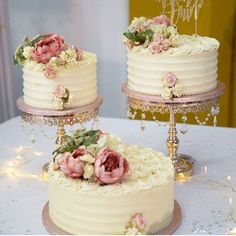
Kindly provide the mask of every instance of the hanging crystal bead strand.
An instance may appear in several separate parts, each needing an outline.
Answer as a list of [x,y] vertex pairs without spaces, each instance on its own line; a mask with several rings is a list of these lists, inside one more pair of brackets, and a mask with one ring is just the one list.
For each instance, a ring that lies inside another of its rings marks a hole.
[[141,126],[140,124],[141,131],[144,131],[146,127],[145,126],[144,120],[146,116],[145,117],[145,113],[142,113],[141,116],[142,121],[141,119]]
[[211,113],[213,117],[213,126],[216,127],[217,125],[217,115],[219,114],[220,110],[219,106],[215,107],[212,107]]
[[35,142],[35,137],[34,128],[33,124],[30,124],[30,140],[33,145]]
[[180,127],[180,131],[184,136],[188,131],[188,129],[186,124],[187,118],[186,114],[184,114],[181,118],[183,123],[181,129]]

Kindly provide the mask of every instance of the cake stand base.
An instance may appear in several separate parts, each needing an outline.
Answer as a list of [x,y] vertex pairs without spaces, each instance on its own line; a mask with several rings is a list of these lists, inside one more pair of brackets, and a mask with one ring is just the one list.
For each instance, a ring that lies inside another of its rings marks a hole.
[[[49,233],[53,235],[71,235],[71,234],[59,228],[51,219],[49,213],[49,203],[47,202],[44,206],[42,212],[42,220],[43,224],[48,232]],[[152,233],[152,235],[156,234],[161,235],[168,235],[172,234],[176,231],[180,224],[182,219],[181,214],[181,210],[180,206],[176,200],[175,199],[174,206],[173,219],[171,223],[165,228],[158,232]]]
[[193,164],[197,161],[191,156],[186,154],[178,154],[178,157],[187,161],[187,162],[191,162],[189,163]]

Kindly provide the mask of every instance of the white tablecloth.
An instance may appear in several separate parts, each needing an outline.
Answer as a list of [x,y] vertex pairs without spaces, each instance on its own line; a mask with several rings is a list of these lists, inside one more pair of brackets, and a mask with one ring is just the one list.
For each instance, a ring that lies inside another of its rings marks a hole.
[[[181,206],[183,215],[181,227],[174,234],[226,234],[230,232],[236,232],[236,129],[228,128],[223,128],[205,127],[189,125],[189,132],[184,136],[179,133],[180,145],[179,151],[193,156],[196,160],[194,167],[194,174],[192,179],[184,182],[175,182],[175,197]],[[42,165],[49,160],[52,151],[54,147],[54,141],[49,139],[42,135],[41,128],[37,126],[35,128],[35,143],[32,147],[28,134],[21,129],[21,119],[18,117],[0,125],[0,168],[9,161],[17,161],[17,155],[20,161],[25,160],[26,163],[16,167],[16,174],[19,174],[18,178],[0,176],[0,234],[47,234],[41,219],[42,208],[48,199],[47,192],[47,182],[37,180],[37,176],[32,176],[32,179],[24,179],[29,174],[40,174]],[[107,118],[100,118],[99,127],[122,137],[125,142],[148,146],[166,153],[167,127],[160,127],[154,122],[146,122],[146,128],[144,132],[140,130],[140,121],[127,120]],[[47,133],[51,135],[55,133],[55,128],[46,128]]]

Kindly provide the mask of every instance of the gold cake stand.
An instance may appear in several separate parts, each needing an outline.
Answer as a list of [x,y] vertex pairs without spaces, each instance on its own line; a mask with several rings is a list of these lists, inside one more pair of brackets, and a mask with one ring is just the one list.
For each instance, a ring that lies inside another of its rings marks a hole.
[[[55,141],[57,146],[61,145],[64,141],[64,138],[66,134],[65,128],[66,124],[71,126],[77,124],[82,124],[98,117],[99,108],[102,103],[102,98],[99,94],[94,102],[87,105],[74,108],[70,108],[62,110],[56,110],[42,109],[38,108],[25,104],[23,97],[18,98],[16,103],[18,108],[22,112],[21,116],[23,121],[30,124],[34,124],[50,126],[57,126],[57,136]],[[43,175],[44,179],[47,179],[48,163],[43,166]]]
[[[160,113],[162,114],[167,113],[169,114],[169,128],[167,142],[168,151],[168,155],[172,160],[175,170],[175,179],[179,180],[184,179],[192,175],[192,171],[193,163],[189,160],[192,158],[187,155],[183,154],[177,154],[179,144],[179,140],[177,136],[177,131],[176,127],[175,114],[180,113],[185,115],[188,113],[194,113],[214,110],[218,111],[219,103],[219,96],[223,94],[225,86],[222,82],[218,82],[217,86],[214,90],[204,93],[197,95],[188,96],[184,96],[177,98],[169,99],[165,99],[160,96],[148,95],[136,92],[128,88],[127,83],[122,86],[122,90],[124,94],[128,97],[128,102],[129,110],[133,109],[135,115],[139,111],[143,112]],[[214,116],[218,115],[215,112]]]

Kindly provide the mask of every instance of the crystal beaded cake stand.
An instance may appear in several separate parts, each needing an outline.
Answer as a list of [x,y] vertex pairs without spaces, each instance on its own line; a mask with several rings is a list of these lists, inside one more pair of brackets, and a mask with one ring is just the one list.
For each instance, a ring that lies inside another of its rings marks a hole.
[[169,99],[165,99],[160,96],[148,95],[136,92],[128,88],[127,83],[122,86],[122,90],[124,94],[128,97],[129,110],[133,109],[137,114],[137,111],[145,112],[158,113],[162,114],[167,113],[170,115],[169,122],[169,127],[167,143],[168,151],[168,155],[172,160],[175,170],[175,180],[184,179],[192,175],[192,167],[193,163],[187,159],[189,156],[184,154],[178,155],[177,152],[179,144],[179,140],[177,136],[177,131],[176,127],[175,114],[180,113],[185,115],[188,113],[194,113],[207,111],[212,110],[217,112],[213,114],[215,118],[218,113],[219,101],[219,96],[223,94],[225,86],[222,82],[218,82],[217,87],[213,90],[209,92],[204,93],[197,95],[188,96],[184,96],[177,98]]
[[[65,129],[65,125],[69,125],[71,126],[75,124],[82,124],[98,117],[99,108],[102,103],[102,96],[98,95],[96,100],[88,105],[79,107],[61,110],[57,110],[43,109],[38,108],[25,104],[23,97],[18,98],[16,103],[18,108],[22,112],[21,116],[23,121],[30,124],[35,124],[51,126],[57,126],[57,132],[56,145],[61,145],[63,142],[66,134]],[[44,174],[47,172],[48,164],[45,164],[43,168]]]

